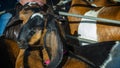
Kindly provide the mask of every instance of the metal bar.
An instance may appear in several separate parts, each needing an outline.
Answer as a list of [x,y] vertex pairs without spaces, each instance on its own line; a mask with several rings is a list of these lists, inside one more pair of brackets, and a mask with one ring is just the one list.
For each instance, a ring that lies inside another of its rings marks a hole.
[[70,35],[66,35],[66,37],[78,40],[79,41],[90,43],[97,43],[97,41],[87,39],[83,38],[77,37]]
[[119,24],[120,26],[120,21],[118,20],[112,20],[108,19],[100,18],[89,16],[85,16],[78,14],[73,14],[65,12],[59,11],[59,14],[62,15],[67,16],[71,16],[81,18],[91,19],[94,20],[98,20],[102,22],[114,24]]

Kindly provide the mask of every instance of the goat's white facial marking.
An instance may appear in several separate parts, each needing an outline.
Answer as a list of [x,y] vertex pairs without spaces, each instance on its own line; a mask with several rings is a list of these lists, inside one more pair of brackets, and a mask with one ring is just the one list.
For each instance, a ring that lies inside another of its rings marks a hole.
[[34,13],[31,17],[31,19],[35,17],[36,16],[41,16],[39,17],[43,18],[43,15],[39,13]]
[[28,5],[31,6],[34,4],[38,4],[35,2],[28,2]]

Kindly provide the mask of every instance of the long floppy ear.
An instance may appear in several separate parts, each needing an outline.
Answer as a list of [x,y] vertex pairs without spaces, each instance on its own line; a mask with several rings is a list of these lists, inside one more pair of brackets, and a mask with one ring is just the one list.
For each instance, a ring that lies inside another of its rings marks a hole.
[[54,18],[53,17],[49,17],[47,24],[46,28],[47,26],[47,31],[45,36],[44,39],[45,47],[47,51],[51,62],[49,63],[51,64],[48,64],[47,68],[55,68],[59,65],[62,60],[63,56],[63,45],[62,40],[60,35],[60,31],[58,29],[57,24]]
[[22,20],[20,20],[19,15],[16,15],[16,16],[12,18],[9,22],[6,27],[8,28],[12,26],[17,25],[22,23]]

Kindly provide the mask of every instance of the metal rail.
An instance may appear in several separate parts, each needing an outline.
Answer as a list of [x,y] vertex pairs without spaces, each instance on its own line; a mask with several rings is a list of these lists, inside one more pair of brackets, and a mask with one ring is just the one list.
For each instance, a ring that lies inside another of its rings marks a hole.
[[[91,19],[94,20],[98,20],[105,23],[116,24],[120,25],[120,21],[107,19],[102,18],[98,18],[90,16],[85,16],[78,14],[80,15],[76,14],[73,14],[65,12],[61,12],[60,10],[59,14],[62,15],[67,16],[71,16],[81,18]],[[78,40],[83,42],[92,43],[97,43],[97,41],[87,39],[83,38],[81,38],[69,35],[66,35],[66,37]]]
[[67,16],[71,16],[80,18],[84,18],[89,19],[96,20],[100,21],[104,23],[116,24],[120,25],[120,21],[118,20],[114,20],[101,18],[94,17],[90,16],[86,16],[78,14],[73,14],[65,12],[59,11],[59,14],[62,15]]
[[83,38],[77,37],[70,35],[66,35],[66,37],[78,40],[79,41],[89,43],[97,43],[97,41],[87,39]]
[[69,2],[73,0],[62,0],[56,5],[62,6],[60,5],[64,5]]

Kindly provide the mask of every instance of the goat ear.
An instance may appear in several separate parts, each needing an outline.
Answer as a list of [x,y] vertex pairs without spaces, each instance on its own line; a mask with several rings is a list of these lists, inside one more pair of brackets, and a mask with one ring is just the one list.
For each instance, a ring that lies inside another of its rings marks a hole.
[[7,25],[7,28],[12,27],[10,26],[16,25],[22,23],[22,20],[20,20],[19,15],[17,15],[11,19]]
[[44,38],[45,47],[48,53],[50,60],[50,65],[49,63],[48,68],[55,68],[59,65],[62,60],[63,56],[63,45],[60,33],[61,32],[57,29],[59,28],[55,26],[57,25],[55,21],[51,20],[53,21],[49,21],[47,26],[47,30],[46,34]]
[[61,40],[59,34],[58,36],[57,32],[53,31],[48,31],[45,38],[46,45],[45,43],[46,46],[45,47],[47,51],[51,62],[50,63],[48,66],[48,68],[49,68],[53,67],[54,68],[53,66],[55,66],[55,67],[59,65],[62,60],[63,56],[63,44]]

